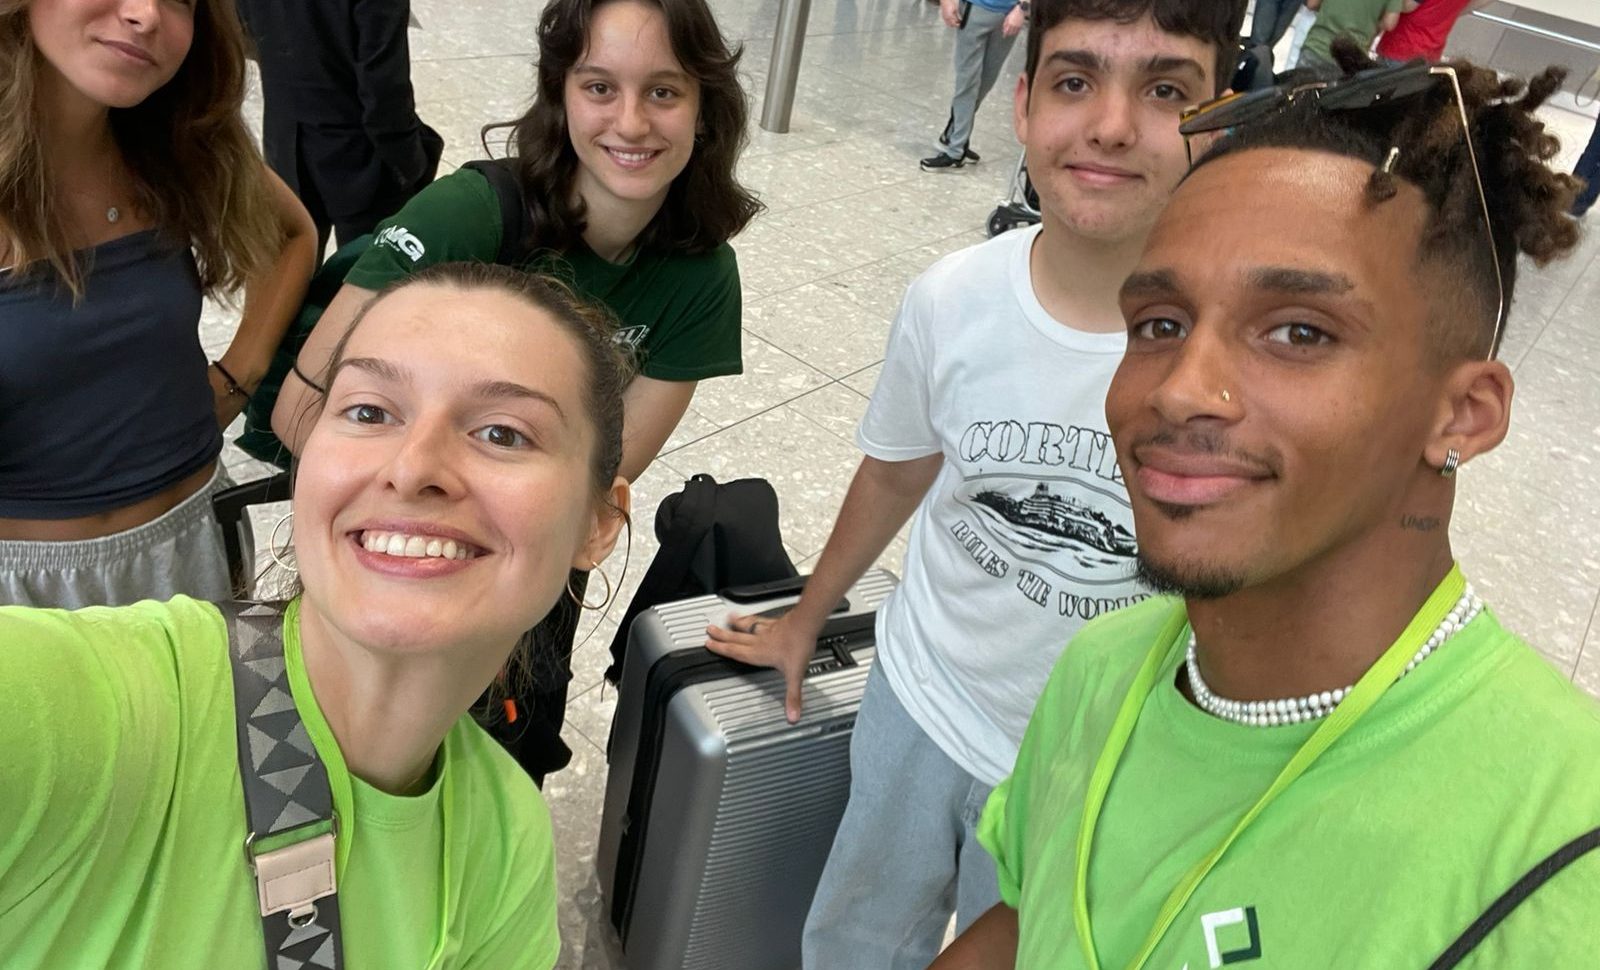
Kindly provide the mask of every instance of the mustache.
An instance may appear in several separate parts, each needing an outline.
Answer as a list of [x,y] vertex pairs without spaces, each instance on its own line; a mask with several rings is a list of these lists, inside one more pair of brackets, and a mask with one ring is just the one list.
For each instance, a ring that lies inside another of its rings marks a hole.
[[1283,462],[1281,453],[1271,447],[1259,452],[1232,445],[1224,433],[1210,429],[1190,429],[1162,428],[1136,440],[1130,448],[1130,454],[1137,458],[1139,451],[1147,447],[1159,446],[1176,451],[1225,459],[1251,467],[1273,477],[1280,475]]

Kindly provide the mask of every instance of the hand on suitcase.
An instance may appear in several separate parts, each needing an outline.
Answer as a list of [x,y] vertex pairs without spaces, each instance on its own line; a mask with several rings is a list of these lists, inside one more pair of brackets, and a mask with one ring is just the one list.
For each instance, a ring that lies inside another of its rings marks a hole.
[[786,614],[776,619],[763,616],[743,616],[731,618],[727,630],[714,625],[707,628],[707,648],[715,653],[747,664],[777,669],[784,675],[786,687],[785,706],[787,721],[797,723],[801,715],[802,699],[801,687],[809,664],[817,648],[817,638],[821,628],[809,628],[794,619],[793,614]]

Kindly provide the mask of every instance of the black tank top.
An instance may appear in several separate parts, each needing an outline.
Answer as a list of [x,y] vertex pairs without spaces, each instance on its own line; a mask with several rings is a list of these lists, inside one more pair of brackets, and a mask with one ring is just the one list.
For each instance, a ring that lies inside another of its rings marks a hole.
[[63,519],[112,512],[157,494],[216,460],[222,446],[199,335],[202,294],[192,253],[149,230],[113,240],[92,250],[83,300],[74,307],[70,292],[49,273],[0,273],[0,518]]

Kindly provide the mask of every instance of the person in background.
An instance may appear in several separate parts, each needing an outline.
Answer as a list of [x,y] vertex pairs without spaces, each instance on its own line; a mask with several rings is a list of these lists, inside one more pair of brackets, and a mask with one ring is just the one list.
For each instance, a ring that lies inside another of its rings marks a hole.
[[1432,62],[1441,60],[1449,36],[1455,24],[1470,4],[1472,0],[1405,0],[1397,25],[1385,30],[1378,43],[1377,53],[1380,58],[1395,63],[1403,63],[1419,57]]
[[1334,40],[1343,36],[1364,50],[1368,49],[1379,33],[1393,29],[1398,23],[1401,12],[1411,0],[1305,0],[1306,9],[1316,12],[1316,19],[1308,31],[1295,67],[1314,71],[1338,73],[1331,51]]
[[317,226],[319,257],[331,233],[340,247],[369,232],[435,178],[444,145],[441,136],[418,118],[415,108],[407,32],[411,6],[409,0],[238,0],[248,33],[255,42],[264,104],[262,148],[269,165],[300,198]]
[[954,52],[955,90],[947,123],[938,140],[941,151],[921,161],[920,166],[924,171],[943,171],[962,167],[966,161],[979,161],[980,157],[969,145],[977,110],[995,83],[1028,15],[1029,0],[939,0],[941,18],[946,25],[958,31]]
[[[540,15],[537,86],[532,107],[510,128],[515,172],[532,225],[522,268],[550,273],[611,311],[619,322],[616,339],[631,350],[638,370],[626,391],[627,414],[621,475],[632,482],[648,467],[687,410],[699,381],[741,372],[742,299],[737,259],[728,242],[760,212],[760,203],[736,178],[737,161],[747,138],[747,99],[736,72],[741,51],[729,48],[705,0],[552,0]],[[438,261],[496,261],[506,232],[496,194],[483,172],[465,168],[434,182],[378,227],[376,239],[354,266],[304,346],[273,410],[272,427],[296,453],[307,431],[300,421],[339,334],[376,289]],[[560,736],[579,612],[576,604],[562,603],[536,632],[533,689],[514,731],[519,761],[537,778],[564,766],[572,755]],[[436,321],[441,342],[460,337],[450,317]],[[573,583],[581,597],[588,577],[580,571]]]
[[1600,119],[1592,130],[1587,145],[1575,167],[1573,175],[1585,183],[1582,189],[1572,205],[1571,214],[1580,218],[1586,215],[1600,196]]
[[[376,298],[341,339],[296,470],[292,547],[303,591],[282,608],[280,677],[262,664],[281,708],[250,718],[251,748],[291,710],[300,727],[285,734],[313,747],[326,770],[336,821],[332,842],[343,967],[450,970],[551,970],[558,956],[554,847],[548,810],[525,774],[464,713],[513,654],[520,635],[568,593],[570,567],[592,568],[612,550],[628,510],[628,486],[619,477],[624,366],[602,314],[551,283],[502,267],[449,263],[423,270]],[[181,595],[168,601],[69,612],[0,606],[0,688],[7,711],[0,724],[0,947],[7,969],[206,970],[264,967],[265,937],[244,807],[229,632],[216,605]],[[312,911],[304,965],[282,956],[270,966],[329,967],[325,923]],[[458,320],[463,336],[440,342],[435,321]],[[292,767],[253,777],[277,784]],[[295,765],[272,748],[263,763]]]
[[[1553,68],[1528,85],[1458,62],[1461,100],[1450,77],[1414,67],[1362,78],[1363,96],[1335,107],[1336,85],[1255,118],[1219,103],[1191,118],[1190,131],[1230,130],[1175,193],[1121,297],[1130,343],[1105,405],[1134,507],[1142,572],[1164,595],[1091,622],[1065,651],[1031,721],[1013,773],[986,805],[980,837],[999,862],[1004,901],[951,946],[934,970],[1080,970],[1087,967],[1584,967],[1600,949],[1600,759],[1600,706],[1507,629],[1467,582],[1449,538],[1461,467],[1500,445],[1511,421],[1512,371],[1495,357],[1521,254],[1541,263],[1570,254],[1580,234],[1565,210],[1576,186],[1546,166],[1558,148],[1534,112],[1562,81]],[[1360,50],[1340,47],[1342,73],[1373,66]]]
[[[299,305],[315,264],[315,229],[293,194],[263,163],[240,115],[245,89],[244,41],[232,0],[157,3],[114,0],[0,0],[0,193],[0,603],[65,607],[126,603],[178,594],[223,598],[230,592],[229,572],[210,497],[229,483],[221,467],[222,431],[244,408]],[[199,333],[203,297],[230,297],[243,289],[243,314],[226,352],[208,364]]]
[[1256,58],[1257,66],[1254,76],[1258,86],[1270,86],[1274,68],[1274,49],[1288,32],[1296,16],[1302,8],[1304,0],[1256,0],[1252,15],[1248,44],[1251,52]]
[[1233,74],[1245,4],[1240,0],[1033,0],[1025,70],[1013,92],[1014,125],[1040,198],[1041,225],[1010,232],[937,261],[909,287],[889,337],[883,369],[856,437],[864,456],[800,603],[780,618],[743,617],[707,631],[710,650],[785,673],[787,716],[799,720],[803,678],[829,611],[911,519],[903,581],[877,615],[877,652],[851,739],[850,797],[804,926],[803,963],[808,970],[924,970],[941,945],[952,914],[963,928],[1000,898],[995,869],[973,834],[986,795],[1011,769],[1028,715],[1065,641],[1090,618],[1148,595],[1135,575],[1133,522],[1104,419],[1105,392],[1127,344],[1116,291],[1189,163],[1178,125],[1182,109],[1219,94]]

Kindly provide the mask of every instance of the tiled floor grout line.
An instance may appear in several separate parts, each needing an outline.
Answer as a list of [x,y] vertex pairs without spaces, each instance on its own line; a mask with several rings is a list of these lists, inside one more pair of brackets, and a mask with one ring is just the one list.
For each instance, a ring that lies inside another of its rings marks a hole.
[[[919,243],[902,250],[898,250],[878,259],[856,265],[847,269],[825,276],[816,278],[765,293],[756,299],[751,301],[751,304],[759,303],[779,295],[787,293],[805,286],[833,279],[836,277],[867,268],[913,253],[917,250],[929,246],[937,245],[978,230],[976,226],[969,230],[963,230],[943,236],[927,242]],[[826,202],[811,203],[807,205],[825,205],[838,200],[830,200]],[[819,369],[801,358],[795,357],[814,369]],[[770,344],[771,342],[750,331],[746,331]],[[783,231],[775,227],[774,231]],[[806,207],[795,207],[797,209]]]
[[[690,446],[708,439],[802,398],[833,383],[837,383],[844,378],[836,378],[800,357],[760,335],[746,328],[745,331],[751,338],[759,341],[821,375],[826,379],[824,383],[798,394],[746,415],[729,424],[658,454],[657,462]],[[866,367],[875,366],[869,363]]]
[[[842,441],[854,446],[855,442],[853,437],[846,437],[833,429],[824,425],[804,412],[798,409],[794,409],[799,416],[808,423]],[[828,387],[838,385],[842,386],[842,382],[837,379],[800,397],[805,397],[817,392],[824,390]],[[788,404],[793,404],[802,398],[796,398]]]

